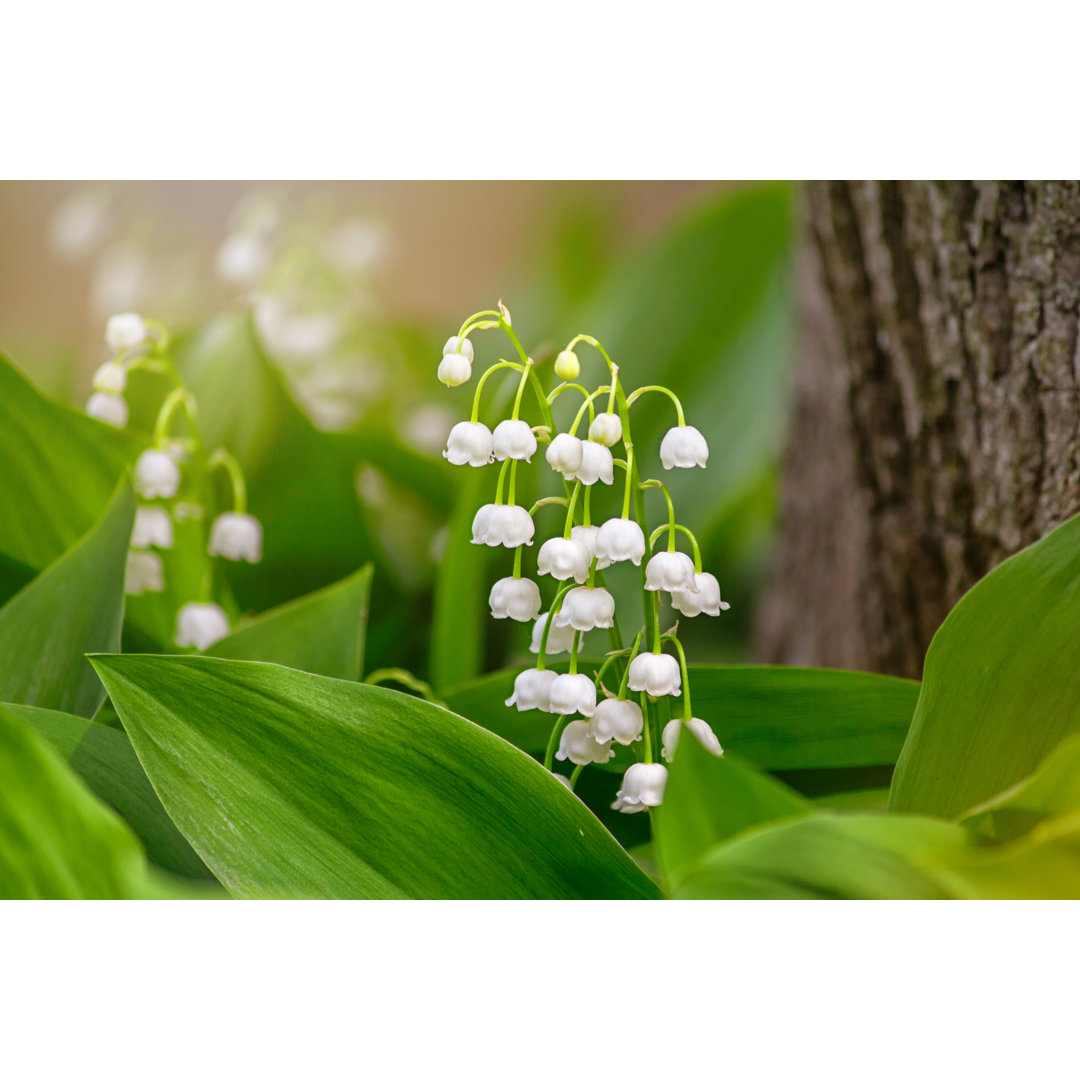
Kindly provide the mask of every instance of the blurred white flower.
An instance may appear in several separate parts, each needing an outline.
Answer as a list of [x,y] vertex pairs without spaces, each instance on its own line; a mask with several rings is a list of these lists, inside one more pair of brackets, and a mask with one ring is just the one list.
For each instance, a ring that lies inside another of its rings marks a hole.
[[472,542],[494,547],[500,545],[509,548],[532,544],[535,531],[535,525],[532,517],[523,507],[488,504],[479,509],[474,517]]
[[557,580],[565,580],[571,577],[579,583],[584,583],[588,577],[591,560],[588,549],[578,540],[554,537],[547,540],[541,547],[538,554],[538,571],[540,575],[549,574]]
[[528,424],[523,421],[507,419],[498,424],[493,435],[493,450],[495,458],[501,461],[510,459],[530,461],[537,448],[536,438]]
[[693,617],[703,613],[716,616],[722,611],[730,609],[730,604],[721,600],[721,596],[719,584],[715,576],[709,573],[700,573],[693,576],[698,591],[677,590],[671,593],[672,606],[685,615]]
[[681,674],[679,664],[675,657],[668,654],[640,653],[631,662],[629,670],[629,688],[634,691],[644,691],[651,697],[681,694]]
[[126,389],[127,381],[126,370],[122,364],[110,360],[100,366],[94,374],[92,381],[92,386],[94,390],[105,394],[122,395]]
[[582,456],[581,463],[572,478],[580,479],[585,485],[593,485],[599,480],[608,485],[613,484],[613,457],[610,450],[605,446],[591,440],[582,442]]
[[539,588],[532,579],[507,577],[497,580],[490,592],[489,601],[492,616],[497,619],[509,618],[522,623],[534,620],[541,609],[541,598]]
[[118,245],[105,250],[95,263],[91,287],[91,309],[95,317],[105,319],[117,312],[133,311],[143,306],[143,301],[151,290],[150,269],[146,255],[136,247],[128,245]]
[[409,443],[428,453],[436,454],[446,445],[447,437],[454,423],[454,414],[444,406],[431,404],[423,404],[412,410],[404,419],[404,436]]
[[256,286],[264,274],[270,259],[270,247],[263,235],[253,232],[239,232],[226,237],[218,248],[215,258],[215,267],[219,278],[228,285],[243,289],[249,289]]
[[715,734],[707,723],[697,718],[691,718],[690,720],[674,719],[668,722],[665,726],[662,733],[662,756],[669,761],[673,760],[683,726],[687,727],[706,750],[718,757],[723,757],[723,750]]
[[590,723],[580,720],[575,720],[566,725],[561,735],[559,748],[556,756],[556,760],[569,760],[576,765],[586,765],[596,763],[603,763],[609,760],[614,752],[609,742],[599,742],[594,738]]
[[137,347],[146,340],[148,332],[145,321],[139,314],[132,312],[112,315],[106,323],[105,339],[108,346],[116,352]]
[[[553,617],[545,648],[545,655],[549,656],[571,651],[575,630],[568,625],[561,627]],[[548,620],[549,612],[543,612],[537,619],[533,628],[530,649],[532,653],[538,654],[544,630]]]
[[612,447],[622,439],[622,423],[618,414],[605,412],[596,415],[589,429],[589,439],[607,447]]
[[205,650],[229,634],[229,625],[225,613],[221,607],[212,603],[202,603],[193,602],[184,605],[178,612],[174,642],[181,647],[193,646],[201,650]]
[[128,422],[129,412],[125,399],[121,396],[109,393],[95,392],[89,399],[86,406],[87,415],[118,428],[124,428]]
[[262,558],[263,532],[260,522],[253,515],[227,512],[218,516],[212,524],[208,553],[212,556],[220,556],[232,561],[246,561],[253,564],[258,563]]
[[513,694],[506,702],[506,706],[515,706],[520,712],[535,709],[545,712],[550,712],[550,686],[557,676],[556,672],[545,670],[527,669],[516,676]]
[[370,270],[386,253],[388,246],[388,234],[386,228],[380,223],[371,219],[354,218],[339,223],[328,236],[324,244],[324,250],[329,260],[344,272],[358,274]]
[[646,540],[641,528],[636,521],[620,518],[612,518],[600,525],[595,541],[595,548],[598,562],[606,566],[622,561],[632,561],[634,565],[639,565],[646,550]]
[[629,767],[624,775],[622,785],[611,808],[626,813],[639,812],[649,807],[658,806],[662,803],[668,775],[666,766],[658,763],[644,763],[636,762]]
[[162,561],[158,555],[150,551],[133,550],[128,552],[125,575],[125,592],[129,595],[140,595],[146,592],[162,592],[164,588],[164,571]]
[[493,434],[483,423],[477,423],[464,421],[458,423],[451,429],[443,455],[451,464],[458,465],[468,464],[475,467],[480,467],[493,461]]
[[50,249],[55,256],[66,261],[77,261],[89,255],[103,241],[108,225],[107,200],[100,192],[90,190],[75,191],[63,199],[53,212],[49,223],[48,240]]
[[597,628],[607,628],[613,625],[615,606],[614,598],[605,588],[581,586],[570,590],[564,597],[561,609],[555,616],[555,620],[558,625],[571,627],[576,630],[584,632]]
[[697,590],[694,563],[685,553],[676,551],[664,551],[653,555],[646,565],[646,579],[645,588],[652,591],[663,590],[673,593],[677,591],[688,591],[692,593]]
[[660,458],[665,469],[680,468],[705,467],[709,456],[708,444],[700,431],[695,427],[688,425],[672,427],[665,435],[660,445]]
[[551,442],[545,452],[545,459],[552,468],[568,479],[573,479],[582,463],[583,451],[583,442],[575,436],[565,433],[559,433]]
[[135,465],[134,485],[138,494],[146,499],[171,498],[176,495],[180,485],[181,476],[179,468],[171,456],[163,451],[147,450],[140,455]]
[[632,701],[613,698],[606,698],[598,703],[592,721],[597,740],[613,740],[628,747],[633,742],[641,739],[644,725],[642,710],[638,704]]
[[156,547],[162,549],[171,549],[174,543],[174,536],[172,520],[166,509],[159,507],[137,507],[131,541],[133,548],[145,548]]

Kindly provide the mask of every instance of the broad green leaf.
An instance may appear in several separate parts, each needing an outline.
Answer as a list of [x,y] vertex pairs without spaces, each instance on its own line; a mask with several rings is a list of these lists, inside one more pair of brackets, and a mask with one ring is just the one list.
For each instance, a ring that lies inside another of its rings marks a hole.
[[997,842],[1003,842],[1017,838],[1048,818],[1080,811],[1080,736],[1071,736],[1055,748],[1031,777],[965,813],[960,821],[978,835]]
[[951,895],[925,862],[965,847],[965,832],[958,826],[932,819],[879,814],[849,814],[821,811],[812,815],[761,826],[739,834],[707,855],[679,885],[673,894],[676,899],[946,899]]
[[918,706],[893,779],[890,808],[952,818],[1032,774],[1049,752],[1067,736],[1080,732],[1080,670],[1074,645],[1080,638],[1080,517],[1074,517],[1033,545],[1004,562],[963,597],[935,635],[928,650]]
[[222,658],[266,661],[316,674],[355,681],[361,677],[365,634],[373,569],[368,565],[334,585],[266,612],[236,630],[210,648],[207,654]]
[[870,810],[884,812],[888,809],[889,788],[870,788],[872,789],[835,792],[813,798],[814,805],[820,809],[849,810]]
[[69,549],[101,516],[126,465],[136,458],[142,445],[131,433],[110,427],[45,396],[4,357],[0,355],[0,508],[0,555],[39,571]]
[[141,895],[145,887],[145,863],[137,842],[125,824],[84,788],[56,755],[20,718],[0,704],[0,899],[119,899]]
[[694,736],[684,731],[680,738],[674,760],[671,764],[663,804],[653,812],[655,844],[660,864],[669,887],[674,887],[707,852],[742,831],[765,822],[812,813],[813,805],[782,784],[729,757],[719,758],[705,750]]
[[124,573],[134,517],[134,496],[126,480],[122,482],[102,518],[85,537],[0,608],[0,700],[31,705],[91,716],[105,695],[84,653],[119,648],[124,606]]
[[[857,672],[783,667],[718,667],[692,666],[689,671],[695,714],[710,723],[724,747],[763,771],[841,769],[892,765],[900,751],[919,692],[917,682]],[[534,754],[543,752],[550,729],[550,716],[538,712],[520,713],[504,705],[520,667],[442,691],[441,695],[450,708]]]
[[174,821],[222,883],[236,896],[507,898],[655,897],[655,887],[572,793],[517,750],[441,707],[383,688],[324,678],[273,665],[200,657],[101,656],[93,660],[149,777]]
[[79,716],[27,706],[5,704],[3,709],[22,720],[52,747],[91,791],[125,820],[141,841],[151,862],[162,869],[183,878],[208,878],[208,870],[170,820],[142,769],[127,737],[124,733]]

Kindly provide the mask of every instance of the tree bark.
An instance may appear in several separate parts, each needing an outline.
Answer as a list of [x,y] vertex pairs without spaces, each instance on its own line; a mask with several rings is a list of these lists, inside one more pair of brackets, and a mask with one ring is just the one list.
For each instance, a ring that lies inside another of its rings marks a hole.
[[758,658],[772,662],[837,666],[919,677],[929,639],[961,595],[994,566],[1080,509],[1080,356],[1077,349],[1080,296],[1080,184],[1059,182],[822,182],[803,189],[805,239],[798,269],[801,326],[799,367],[791,439],[783,470],[782,531],[773,587],[763,606],[758,627]]

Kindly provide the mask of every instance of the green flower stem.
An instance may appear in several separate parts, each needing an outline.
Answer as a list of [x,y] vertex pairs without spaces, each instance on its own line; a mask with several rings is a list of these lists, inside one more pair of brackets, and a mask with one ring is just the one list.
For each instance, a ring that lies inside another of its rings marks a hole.
[[671,390],[663,386],[657,385],[649,385],[637,389],[631,394],[627,400],[628,407],[632,406],[634,402],[648,392],[658,392],[667,395],[674,403],[676,410],[679,426],[685,426],[685,420],[683,408],[679,399]]
[[564,539],[570,539],[574,518],[574,514],[578,496],[582,487],[581,480],[576,480],[573,492],[569,500],[563,535]]
[[521,365],[503,360],[499,360],[485,371],[479,380],[474,396],[471,413],[471,422],[477,424],[482,391],[487,380],[494,372],[505,369],[522,370]]
[[533,362],[531,358],[527,358],[521,379],[518,386],[513,404],[511,419],[518,420],[524,390],[528,380],[529,373],[533,366]]
[[577,674],[578,651],[581,639],[583,635],[581,631],[575,631],[572,638],[571,652],[569,670],[569,674]]
[[546,749],[544,761],[544,767],[549,771],[553,771],[554,754],[558,746],[559,736],[569,717],[564,715],[559,715],[556,720],[552,730],[548,745]]
[[159,320],[151,318],[144,319],[145,326],[152,332],[153,338],[153,345],[154,351],[160,355],[165,353],[168,349],[171,340],[170,333],[166,325]]
[[467,318],[463,323],[457,335],[460,338],[465,337],[472,323],[488,319],[496,319],[496,326],[501,318],[501,313],[496,310],[485,310],[474,313]]
[[562,601],[568,591],[575,587],[575,583],[571,583],[561,587],[557,593],[548,614],[541,637],[537,665],[537,670],[546,670],[546,648],[551,627],[555,616],[561,609]]
[[513,572],[513,579],[520,579],[522,568],[522,556],[525,545],[518,545],[515,549]]
[[578,779],[585,767],[584,765],[577,765],[572,772],[569,779],[571,790],[574,790]]
[[247,492],[246,485],[242,470],[238,462],[233,455],[223,448],[217,448],[207,461],[207,468],[208,472],[221,467],[228,473],[232,489],[234,512],[238,514],[246,514],[247,506]]
[[569,430],[570,434],[574,436],[587,408],[589,412],[591,421],[595,416],[595,410],[593,404],[595,399],[605,393],[609,392],[609,386],[603,386],[594,391],[586,396],[585,400],[580,407]]
[[653,637],[653,653],[659,655],[662,651],[662,646],[660,626],[660,601],[659,590],[650,590],[653,596],[652,613]]
[[627,444],[627,456],[625,486],[621,518],[625,519],[629,519],[632,482],[634,475],[633,444]]
[[592,485],[586,485],[583,502],[583,525],[587,527],[591,526],[591,497]]
[[688,537],[692,545],[694,556],[695,572],[699,574],[702,572],[702,565],[700,547],[692,531],[686,526],[679,524],[674,525],[666,524],[658,527],[649,538],[649,546],[651,550],[656,540],[663,532],[673,530],[680,531]]
[[609,653],[596,673],[594,677],[594,683],[599,691],[602,684],[603,676],[609,667],[617,661],[625,652],[625,650],[619,653]]
[[446,708],[445,702],[438,698],[431,686],[405,669],[399,668],[382,668],[373,671],[362,680],[367,684],[376,685],[387,682],[396,682],[407,687],[420,694],[424,700]]
[[517,459],[506,459],[510,462],[509,477],[509,487],[507,504],[511,506],[516,505],[515,501],[516,495],[516,476],[518,461]]
[[597,349],[601,353],[613,375],[617,373],[618,369],[604,348],[596,338],[586,334],[578,334],[566,348],[571,349],[580,341],[583,341]]
[[501,466],[497,486],[495,498],[495,505],[503,505],[503,495],[505,484],[505,480],[511,459],[506,459]]
[[560,496],[547,496],[536,501],[529,510],[530,516],[534,516],[540,508],[551,505],[559,505],[565,508],[568,506],[569,500]]
[[192,439],[199,443],[196,418],[197,406],[194,397],[182,387],[178,386],[167,395],[159,411],[155,424],[153,435],[153,444],[157,449],[164,443],[175,414],[182,410],[188,418]]
[[653,763],[653,756],[648,698],[646,693],[643,690],[640,694],[640,703],[643,715],[643,728],[644,752],[645,762],[650,764]]
[[674,506],[669,492],[665,484],[659,480],[649,479],[640,484],[641,489],[658,488],[663,492],[668,507],[668,525],[663,527],[669,530],[668,552],[675,552],[675,533],[676,527]]
[[644,627],[635,637],[632,647],[630,648],[626,666],[620,684],[618,695],[618,700],[622,701],[626,700],[628,686],[629,670],[630,664],[638,653],[641,645],[644,634]]
[[580,384],[576,382],[563,382],[558,385],[547,395],[546,400],[549,405],[553,404],[556,398],[568,390],[576,390],[581,392],[586,399],[589,397],[589,392]]
[[122,352],[114,361],[120,364],[128,373],[143,370],[166,377],[175,388],[182,388],[182,381],[172,361],[168,358],[155,355],[147,355],[126,359]]
[[674,634],[664,635],[664,640],[670,641],[676,648],[679,655],[679,659],[682,676],[683,694],[684,719],[689,720],[693,717],[690,696],[690,684],[687,663],[682,644]]

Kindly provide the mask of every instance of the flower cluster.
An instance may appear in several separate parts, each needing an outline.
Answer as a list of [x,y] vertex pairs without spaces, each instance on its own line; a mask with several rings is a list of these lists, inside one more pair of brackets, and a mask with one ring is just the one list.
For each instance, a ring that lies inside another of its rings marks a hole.
[[[259,520],[246,512],[246,485],[238,462],[223,448],[206,457],[199,437],[195,401],[184,388],[168,348],[169,336],[165,327],[133,313],[112,316],[106,327],[106,342],[116,354],[94,374],[94,393],[87,404],[87,414],[115,426],[126,426],[129,411],[124,397],[129,372],[144,369],[167,378],[172,385],[157,415],[150,447],[142,451],[134,466],[133,483],[138,501],[126,569],[125,590],[130,596],[166,591],[166,575],[162,555],[176,545],[177,524],[204,519],[204,506],[211,502],[206,480],[215,468],[225,469],[231,482],[233,510],[220,513],[212,522],[208,540],[201,536],[207,555],[233,561],[260,562],[264,535]],[[209,599],[213,579],[208,573],[203,586],[204,597],[178,608],[174,641],[178,646],[206,649],[230,632],[225,610]],[[174,435],[173,426],[182,415],[186,422],[186,435]]]
[[[554,771],[554,761],[568,761],[575,767],[569,778],[555,774],[572,788],[583,767],[611,760],[615,744],[634,748],[637,760],[627,768],[613,808],[629,814],[661,804],[668,770],[656,757],[670,761],[685,725],[711,753],[723,752],[709,724],[692,715],[688,669],[676,627],[661,633],[662,595],[684,616],[715,615],[726,609],[716,577],[702,570],[699,546],[691,530],[676,521],[672,498],[661,480],[641,477],[642,460],[631,437],[631,409],[644,394],[660,392],[672,400],[678,421],[662,439],[658,456],[664,469],[706,467],[710,449],[700,430],[687,424],[679,398],[665,386],[647,385],[627,394],[619,376],[620,370],[595,338],[579,334],[555,357],[555,373],[562,381],[548,393],[513,329],[509,312],[502,306],[472,315],[445,344],[437,378],[451,388],[470,382],[475,354],[471,334],[488,329],[503,330],[517,354],[514,360],[499,359],[478,379],[470,419],[453,426],[443,455],[451,464],[478,468],[500,462],[494,501],[479,507],[472,524],[472,543],[514,550],[513,574],[495,581],[488,598],[493,618],[532,622],[532,648],[538,663],[518,675],[507,706],[555,714],[545,765]],[[630,647],[624,647],[613,595],[605,588],[602,573],[624,562],[639,568],[645,621]],[[518,467],[531,461],[544,443],[544,460],[562,482],[564,494],[542,498],[529,508],[516,502]],[[558,588],[546,612],[538,582],[523,575],[523,552],[536,543],[536,513],[555,504],[565,512],[562,531],[542,541],[536,553],[536,574],[556,581]],[[514,371],[518,384],[510,415],[491,429],[479,419],[483,388],[493,374]],[[613,646],[594,675],[579,672],[578,654],[584,634],[599,629],[608,631]],[[598,485],[616,487],[616,468],[623,472],[621,514],[593,525],[590,500]],[[578,383],[582,365],[574,348],[582,341],[595,348],[607,364],[608,380],[593,391]],[[580,393],[584,399],[567,429],[559,431],[554,420],[553,404],[565,392]],[[644,496],[653,489],[664,494],[667,521],[649,533]],[[660,700],[681,696],[684,715],[660,728]],[[522,418],[525,390],[531,386],[540,419],[534,426]],[[568,671],[549,670],[549,657],[569,652]],[[688,541],[693,557],[676,547],[680,536]]]

